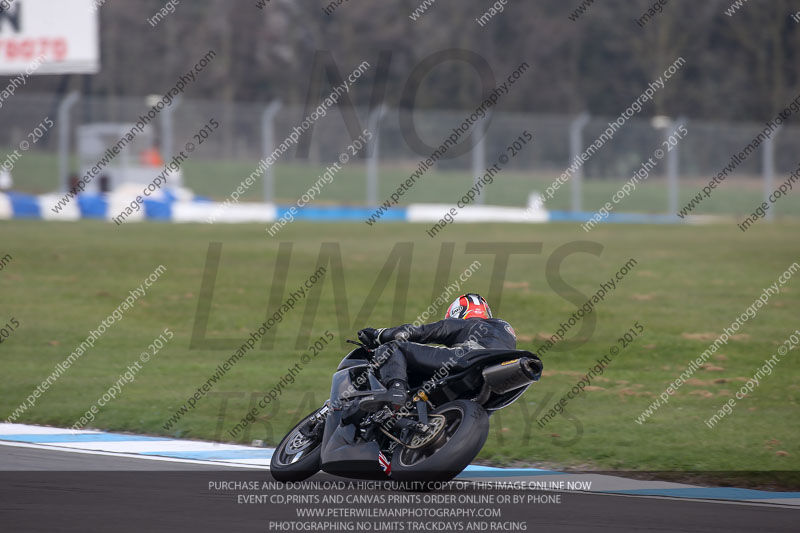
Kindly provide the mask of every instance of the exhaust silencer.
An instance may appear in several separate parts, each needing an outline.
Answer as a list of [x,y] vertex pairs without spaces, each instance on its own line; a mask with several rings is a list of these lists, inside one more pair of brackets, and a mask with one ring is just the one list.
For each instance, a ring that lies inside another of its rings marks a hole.
[[497,394],[503,394],[531,383],[538,380],[541,374],[542,369],[542,365],[540,361],[526,357],[516,359],[485,368],[482,372],[486,387]]

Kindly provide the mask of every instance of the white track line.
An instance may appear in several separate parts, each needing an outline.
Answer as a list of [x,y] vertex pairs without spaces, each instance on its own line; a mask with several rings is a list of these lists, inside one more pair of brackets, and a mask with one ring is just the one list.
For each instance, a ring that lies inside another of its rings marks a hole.
[[260,470],[268,470],[268,467],[257,465],[218,461],[185,459],[150,455],[142,455],[133,453],[113,452],[80,449],[49,445],[37,444],[9,441],[0,441],[0,445],[4,446],[52,450],[73,453],[110,456],[114,457],[140,459],[171,462],[186,463],[202,465],[210,465],[237,468],[244,468]]

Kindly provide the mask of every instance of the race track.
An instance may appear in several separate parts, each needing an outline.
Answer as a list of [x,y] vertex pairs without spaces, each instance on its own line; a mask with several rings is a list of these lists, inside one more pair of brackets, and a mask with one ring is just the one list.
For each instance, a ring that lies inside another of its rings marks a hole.
[[[7,431],[0,438],[0,515],[4,531],[272,531],[284,530],[274,524],[301,524],[290,530],[301,531],[318,523],[311,519],[298,519],[297,504],[244,503],[240,495],[249,491],[220,489],[222,483],[271,482],[271,478],[263,466],[251,468],[208,461],[75,448],[69,449],[54,445],[4,440],[15,436]],[[798,507],[787,492],[782,499],[761,497],[761,503],[718,499],[706,501],[681,497],[593,492],[570,491],[526,491],[528,495],[548,496],[541,502],[503,506],[502,522],[547,532],[620,531],[752,532],[758,530],[774,532],[797,531]],[[473,467],[458,479],[482,482],[489,480],[539,480],[543,483],[573,475],[546,471],[501,470]],[[383,498],[404,493],[376,487],[373,491],[356,490],[328,491],[351,495],[368,493]],[[606,476],[579,475],[579,479],[614,490]],[[430,531],[458,525],[458,520],[426,520]],[[467,485],[456,493],[465,498],[482,496],[487,490]],[[318,485],[342,480],[320,473],[309,480]],[[395,522],[395,528],[384,531],[409,531],[414,522]],[[287,495],[294,491],[264,490],[260,494]],[[752,498],[758,491],[741,493]],[[335,518],[333,524],[342,524],[342,518]],[[199,447],[198,441],[183,441]]]

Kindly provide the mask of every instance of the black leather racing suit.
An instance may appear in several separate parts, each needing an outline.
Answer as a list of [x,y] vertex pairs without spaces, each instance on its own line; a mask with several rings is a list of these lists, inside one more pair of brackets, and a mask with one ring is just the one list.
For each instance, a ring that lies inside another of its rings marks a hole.
[[[461,319],[449,318],[433,323],[419,326],[405,325],[381,330],[378,339],[382,344],[375,351],[375,359],[383,363],[379,372],[384,383],[388,384],[395,380],[407,381],[408,368],[422,372],[435,372],[449,361],[451,365],[472,350],[481,349],[516,349],[516,335],[510,324],[500,319],[492,318],[488,319],[476,318]],[[428,344],[440,344],[446,347],[426,346]]]

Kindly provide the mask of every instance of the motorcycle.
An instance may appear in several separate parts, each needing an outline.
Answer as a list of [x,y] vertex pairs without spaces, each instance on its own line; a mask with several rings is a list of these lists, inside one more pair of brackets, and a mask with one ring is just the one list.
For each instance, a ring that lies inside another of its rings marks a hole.
[[385,406],[372,411],[361,405],[387,389],[379,378],[372,350],[357,341],[347,341],[358,346],[342,360],[333,376],[330,397],[322,407],[303,418],[279,443],[271,458],[270,473],[279,482],[301,481],[321,471],[340,476],[361,479],[390,479],[402,482],[442,482],[451,480],[468,466],[481,450],[488,436],[489,415],[512,404],[541,376],[543,366],[537,355],[521,350],[470,350],[462,356],[443,365],[430,365],[426,368],[409,368],[410,400],[397,411]]

